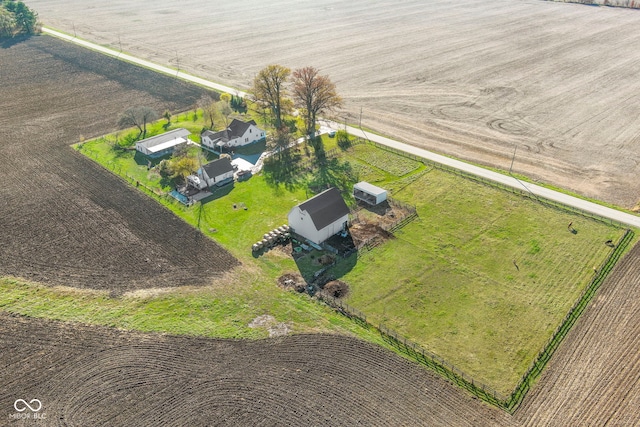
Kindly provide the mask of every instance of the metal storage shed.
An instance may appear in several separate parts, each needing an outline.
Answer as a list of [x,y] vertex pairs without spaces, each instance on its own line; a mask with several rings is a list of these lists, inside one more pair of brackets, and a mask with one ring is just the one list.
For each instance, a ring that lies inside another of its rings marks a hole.
[[376,205],[386,200],[387,200],[387,191],[381,188],[371,184],[367,182],[360,182],[354,185],[353,194],[355,198],[371,205]]

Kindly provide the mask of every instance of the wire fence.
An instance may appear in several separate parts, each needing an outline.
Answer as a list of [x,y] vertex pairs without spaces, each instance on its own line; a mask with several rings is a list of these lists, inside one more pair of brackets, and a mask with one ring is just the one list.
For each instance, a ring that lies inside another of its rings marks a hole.
[[537,356],[509,398],[501,406],[512,413],[519,405],[530,388],[532,383],[540,374],[553,354],[572,327],[588,305],[598,289],[624,252],[629,243],[633,240],[634,233],[631,229],[626,229],[623,235],[616,244],[614,249],[596,270],[594,276],[553,334],[542,350]]
[[634,232],[627,228],[623,235],[615,245],[614,249],[595,271],[594,276],[545,345],[536,357],[511,394],[506,396],[471,376],[447,361],[423,348],[422,346],[400,334],[391,328],[381,323],[376,325],[367,320],[366,315],[359,310],[336,298],[318,293],[318,298],[339,312],[363,325],[369,329],[373,329],[380,333],[385,341],[422,364],[476,396],[511,413],[519,406],[535,380],[540,374],[564,338],[588,305],[598,289],[624,252],[629,243],[633,240]]
[[570,212],[588,218],[592,219],[624,229],[627,225],[613,219],[609,218],[552,200],[546,198],[535,194],[524,188],[517,188],[475,175],[471,173],[446,165],[391,147],[369,140],[363,140],[356,144],[366,143],[374,146],[380,149],[420,162],[433,168],[452,173],[458,176],[486,185],[504,190],[536,201],[546,206],[565,212]]
[[375,325],[367,320],[366,315],[360,311],[337,298],[319,293],[318,298],[334,309],[369,329],[372,329],[380,333],[384,340],[400,351],[436,372],[445,378],[466,389],[473,394],[497,406],[504,406],[500,404],[508,399],[506,397],[487,385],[475,379],[470,375],[436,355],[430,352],[417,343],[403,336],[396,331],[383,324]]

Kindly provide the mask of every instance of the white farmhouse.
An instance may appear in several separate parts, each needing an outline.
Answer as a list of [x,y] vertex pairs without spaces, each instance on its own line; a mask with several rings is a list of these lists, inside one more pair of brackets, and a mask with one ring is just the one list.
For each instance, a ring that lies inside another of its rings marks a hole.
[[136,150],[145,155],[152,158],[156,158],[173,152],[177,148],[191,142],[189,138],[190,132],[182,127],[165,133],[138,141],[135,146]]
[[336,188],[330,188],[315,196],[301,204],[294,207],[288,214],[288,221],[291,231],[312,242],[319,245],[332,236],[339,233],[347,228],[349,210],[340,193]]
[[216,151],[219,151],[224,148],[238,147],[265,140],[266,136],[265,131],[257,127],[256,122],[252,120],[248,122],[244,122],[234,118],[230,125],[225,129],[221,131],[215,132],[208,130],[202,133],[201,138],[201,144]]
[[197,172],[198,179],[204,184],[200,187],[204,188],[204,186],[210,187],[214,185],[221,186],[230,182],[233,180],[234,170],[229,158],[220,158],[208,163],[200,168]]

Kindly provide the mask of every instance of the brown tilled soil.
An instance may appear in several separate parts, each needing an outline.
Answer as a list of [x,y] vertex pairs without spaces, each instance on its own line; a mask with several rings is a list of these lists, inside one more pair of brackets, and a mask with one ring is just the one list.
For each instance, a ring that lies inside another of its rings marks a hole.
[[640,426],[640,245],[636,245],[628,255],[620,262],[599,291],[589,307],[571,331],[544,371],[537,387],[531,391],[516,414],[516,419],[526,426],[577,426],[581,425],[598,426]]
[[335,336],[301,335],[252,342],[203,339],[122,332],[111,329],[0,315],[0,425],[33,425],[33,419],[22,422],[9,420],[16,399],[39,399],[42,403],[47,426],[215,426],[373,426],[432,426],[441,425],[474,426],[511,425],[508,415],[473,398],[426,370],[374,345],[350,338]]
[[293,68],[312,65],[329,75],[346,101],[344,112],[336,113],[336,120],[362,125],[398,139],[439,152],[509,170],[517,146],[513,169],[537,179],[630,208],[640,200],[640,149],[640,81],[637,77],[640,64],[640,15],[637,10],[532,0],[420,0],[386,1],[356,0],[309,1],[219,0],[215,2],[200,0],[156,0],[143,6],[128,0],[30,0],[28,4],[36,9],[47,25],[139,56],[242,89],[248,88],[257,71],[275,62]]
[[[555,354],[543,376],[513,417],[474,399],[424,369],[378,347],[351,338],[310,335],[287,337],[253,342],[212,340],[136,333],[0,314],[0,425],[34,425],[30,420],[10,420],[15,399],[40,399],[47,418],[37,424],[57,426],[115,425],[422,425],[444,426],[579,425],[640,425],[640,311],[637,303],[640,299],[640,246],[636,246],[602,287],[594,301]],[[112,130],[118,112],[134,103],[179,110],[197,100],[200,91],[44,37],[0,47],[0,183],[0,275],[11,274],[48,282],[117,290],[201,282],[238,263],[212,241],[198,238],[192,229],[112,175],[73,152],[68,144]]]
[[[47,420],[39,425],[58,426],[115,425],[139,426],[156,425],[270,425],[507,426],[562,426],[601,425],[634,426],[640,424],[640,365],[638,357],[640,353],[640,278],[637,267],[640,262],[640,246],[636,246],[604,285],[595,302],[576,325],[551,361],[539,382],[513,416],[480,402],[426,370],[376,346],[346,337],[313,335],[291,336],[254,342],[203,339],[119,331],[111,329],[0,314],[0,408],[5,408],[0,425],[7,422],[16,399],[40,399]],[[10,421],[10,425],[34,425],[30,420]]]
[[237,266],[239,262],[215,242],[205,238],[155,202],[70,148],[70,144],[113,131],[118,115],[129,106],[148,105],[159,110],[181,111],[190,108],[203,93],[201,89],[115,60],[49,37],[41,36],[22,41],[7,42],[0,49],[0,130],[0,183],[0,275],[11,275],[46,283],[110,290],[117,293],[140,288],[206,284],[211,277]]

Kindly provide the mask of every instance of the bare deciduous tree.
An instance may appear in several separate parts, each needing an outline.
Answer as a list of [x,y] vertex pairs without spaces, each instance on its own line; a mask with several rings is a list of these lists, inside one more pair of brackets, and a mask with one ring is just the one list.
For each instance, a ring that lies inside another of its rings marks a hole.
[[282,115],[286,112],[286,108],[291,104],[285,103],[286,89],[285,85],[291,72],[289,68],[278,65],[269,65],[260,71],[254,79],[252,90],[252,100],[262,108],[270,110],[273,116],[275,129],[279,129],[282,125]]
[[302,110],[304,116],[305,126],[305,132],[309,137],[313,137],[315,133],[315,127],[318,114],[338,108],[343,105],[341,97],[337,94],[335,85],[331,82],[328,76],[319,75],[319,70],[313,67],[304,67],[293,72],[293,97],[295,105]]
[[159,118],[159,114],[152,108],[145,106],[137,106],[135,107],[130,107],[122,113],[118,120],[118,124],[121,128],[132,127],[136,127],[139,131],[138,138],[142,137],[142,139],[146,138],[147,126],[148,123]]
[[220,117],[220,111],[219,107],[218,102],[209,95],[203,95],[198,102],[198,106],[202,109],[204,118],[209,121],[209,129],[213,130],[217,121]]

